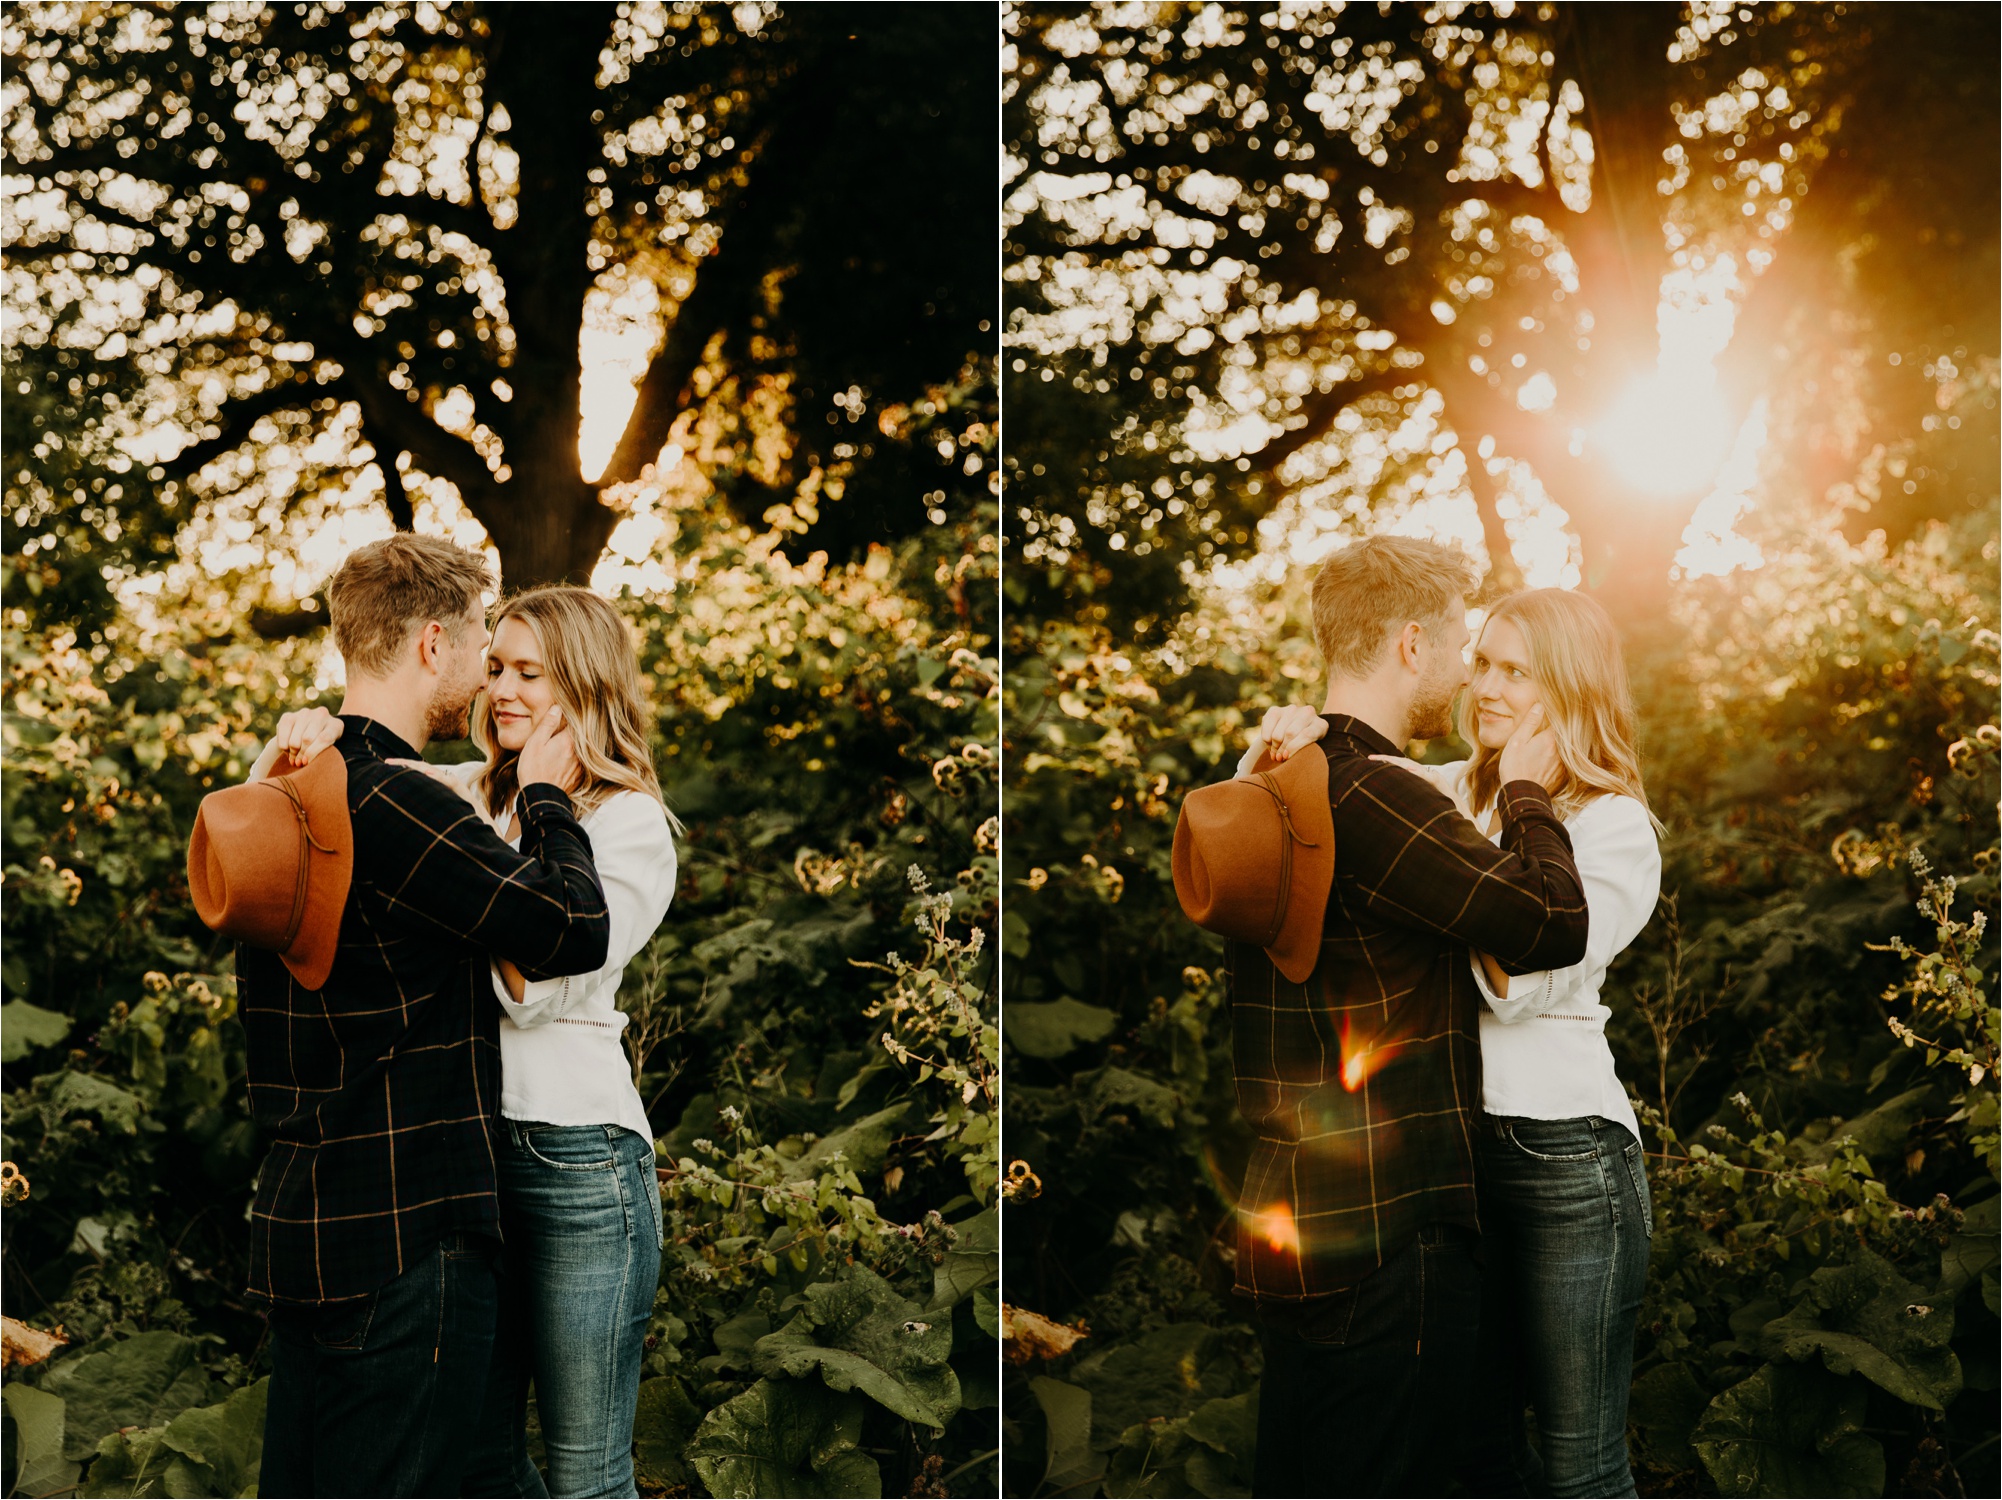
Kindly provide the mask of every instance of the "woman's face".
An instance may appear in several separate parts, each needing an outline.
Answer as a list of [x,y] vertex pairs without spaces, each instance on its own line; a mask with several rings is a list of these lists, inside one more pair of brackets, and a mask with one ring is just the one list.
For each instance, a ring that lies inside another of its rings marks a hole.
[[1528,649],[1519,629],[1507,618],[1487,621],[1472,659],[1470,688],[1476,715],[1476,730],[1480,745],[1491,750],[1502,749],[1527,711],[1542,701],[1540,693],[1530,674]]
[[496,631],[489,650],[487,690],[496,725],[496,735],[501,749],[517,752],[523,748],[536,725],[555,700],[533,630],[517,616],[504,619]]

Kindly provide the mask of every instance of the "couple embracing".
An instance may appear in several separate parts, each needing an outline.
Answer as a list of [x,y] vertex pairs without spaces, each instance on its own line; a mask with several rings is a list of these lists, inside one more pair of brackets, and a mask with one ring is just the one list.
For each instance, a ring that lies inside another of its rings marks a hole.
[[[1330,679],[1324,714],[1298,706],[1269,711],[1236,781],[1200,794],[1280,810],[1288,890],[1261,935],[1230,944],[1230,992],[1238,1105],[1257,1137],[1242,1189],[1235,1279],[1255,1311],[1264,1356],[1255,1480],[1258,1495],[1533,1495],[1634,1495],[1624,1431],[1635,1325],[1646,1273],[1653,1218],[1635,1118],[1605,1039],[1604,973],[1651,918],[1661,879],[1657,829],[1641,784],[1628,682],[1611,620],[1587,597],[1551,589],[1512,594],[1493,606],[1471,651],[1465,616],[1476,576],[1460,552],[1422,540],[1374,536],[1334,556],[1314,580],[1313,620]],[[1427,767],[1404,758],[1406,743],[1448,734],[1456,696],[1470,760]]]
[[[237,971],[253,1113],[272,1141],[251,1207],[251,1300],[269,1312],[272,1363],[259,1493],[270,1496],[548,1495],[526,1448],[525,1399],[533,1382],[552,1486],[559,1495],[634,1495],[632,1423],[663,1238],[651,1130],[621,1045],[620,976],[663,919],[676,883],[675,825],[655,779],[634,643],[613,606],[584,588],[542,587],[503,600],[488,631],[482,600],[493,584],[483,559],[440,540],[402,533],[351,554],[327,588],[333,629],[347,672],[342,711],[287,714],[244,785],[205,801],[189,860],[198,908],[211,925],[238,938]],[[419,759],[427,743],[471,734],[483,758],[445,768]]]

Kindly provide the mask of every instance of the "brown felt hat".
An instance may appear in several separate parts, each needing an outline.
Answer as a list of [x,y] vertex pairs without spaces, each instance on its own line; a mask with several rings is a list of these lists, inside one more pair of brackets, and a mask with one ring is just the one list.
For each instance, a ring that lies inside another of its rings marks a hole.
[[207,926],[223,935],[277,953],[300,984],[311,991],[323,988],[333,963],[353,869],[354,848],[348,807],[346,762],[337,749],[326,749],[300,771],[211,793],[201,803],[189,847],[189,883],[197,913]]
[[1186,915],[1199,926],[1232,940],[1261,946],[1288,981],[1305,982],[1315,967],[1335,866],[1335,845],[1326,756],[1319,745],[1309,745],[1275,767],[1262,757],[1256,774],[1197,789],[1184,798],[1174,837],[1172,863],[1175,891]]

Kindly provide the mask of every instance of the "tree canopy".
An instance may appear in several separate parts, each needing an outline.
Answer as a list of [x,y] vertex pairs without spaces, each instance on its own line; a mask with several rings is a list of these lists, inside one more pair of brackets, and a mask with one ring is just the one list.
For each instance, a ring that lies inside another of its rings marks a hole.
[[[1254,547],[1254,524],[1286,496],[1339,513],[1393,512],[1440,493],[1471,497],[1497,583],[1520,583],[1526,528],[1562,526],[1581,580],[1631,619],[1658,611],[1682,532],[1758,422],[1768,470],[1816,449],[1823,488],[1848,480],[1863,452],[1918,439],[1916,408],[1945,413],[1974,361],[1994,358],[1996,84],[1991,71],[1941,65],[1995,50],[1996,14],[1983,6],[1493,5],[1272,8],[1014,6],[1008,12],[1008,402],[1019,420],[1008,458],[1016,542],[1059,591],[1134,625],[1174,612],[1190,579]],[[1983,503],[1993,494],[1993,421],[1969,425],[1956,483],[1910,516]],[[1874,409],[1883,386],[1896,430],[1864,426],[1855,400],[1832,422],[1836,385]]]
[[[985,367],[993,205],[981,164],[992,143],[990,23],[953,7],[405,4],[18,6],[5,17],[9,405],[6,463],[9,563],[45,612],[101,617],[107,580],[171,556],[173,535],[206,497],[256,482],[266,522],[328,490],[380,501],[406,527],[419,489],[447,484],[496,545],[508,585],[588,575],[637,483],[682,460],[676,442],[705,411],[726,430],[710,478],[744,518],[780,524],[801,548],[847,556],[985,496],[989,474],[973,456],[994,407]],[[591,378],[593,356],[632,380]]]

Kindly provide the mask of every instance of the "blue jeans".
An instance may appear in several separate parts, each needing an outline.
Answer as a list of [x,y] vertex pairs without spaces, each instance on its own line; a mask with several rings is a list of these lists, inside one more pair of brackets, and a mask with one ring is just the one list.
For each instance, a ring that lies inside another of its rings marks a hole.
[[[495,1141],[506,1255],[501,1322],[481,1425],[478,1458],[465,1480],[467,1496],[634,1496],[633,1427],[646,1333],[658,1283],[662,1232],[661,1207],[651,1142],[617,1125],[558,1126],[504,1119]],[[547,1490],[527,1452],[525,1414],[532,1379],[549,1472]]]
[[[1640,1145],[1624,1126],[1598,1117],[1554,1121],[1487,1116],[1479,1138],[1477,1166],[1485,1259],[1476,1406],[1462,1479],[1470,1495],[1634,1496],[1627,1450],[1626,1425],[1636,1323],[1644,1286],[1654,1222]],[[1534,1407],[1541,1455],[1527,1441],[1525,1405]]]
[[1435,1224],[1357,1285],[1298,1306],[1268,1305],[1256,1309],[1264,1364],[1260,1387],[1253,1493],[1258,1496],[1437,1496],[1448,1477],[1475,1347],[1480,1279],[1471,1229]]
[[281,1306],[270,1315],[272,1364],[258,1494],[276,1497],[456,1495],[475,1435],[494,1344],[498,1302],[497,1241],[461,1231],[448,1236],[402,1275],[368,1296],[313,1308]]

